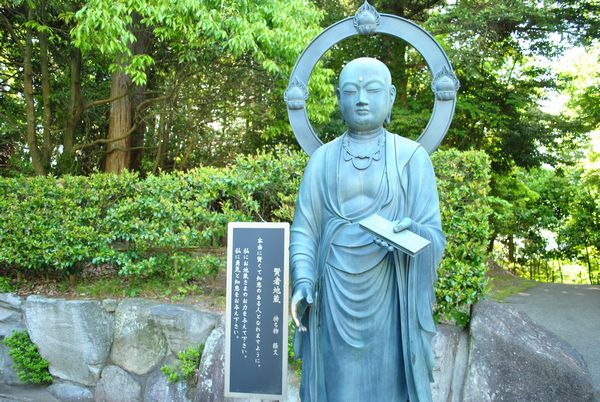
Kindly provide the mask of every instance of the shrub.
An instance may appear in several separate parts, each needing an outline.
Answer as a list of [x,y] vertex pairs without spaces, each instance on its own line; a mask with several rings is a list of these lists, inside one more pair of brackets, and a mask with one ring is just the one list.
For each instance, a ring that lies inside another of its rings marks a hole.
[[52,382],[52,377],[48,370],[48,361],[41,357],[36,346],[31,340],[26,331],[16,331],[2,341],[8,348],[9,354],[13,360],[16,372],[20,380],[26,383],[39,384],[48,383]]
[[16,286],[12,284],[12,282],[10,278],[4,276],[0,276],[0,293],[2,293],[13,292],[17,290]]
[[434,152],[432,159],[436,173],[441,206],[441,213],[443,228],[447,240],[447,244],[444,257],[438,269],[438,280],[436,287],[437,308],[436,313],[438,317],[465,325],[469,317],[469,307],[483,296],[486,288],[485,265],[486,248],[489,236],[489,218],[491,211],[488,200],[490,173],[490,162],[486,154],[479,151],[460,152],[456,150]]
[[204,343],[196,347],[191,347],[182,351],[177,354],[178,360],[177,365],[166,365],[161,367],[161,370],[165,375],[170,383],[187,380],[191,380],[196,372],[200,363],[204,347]]

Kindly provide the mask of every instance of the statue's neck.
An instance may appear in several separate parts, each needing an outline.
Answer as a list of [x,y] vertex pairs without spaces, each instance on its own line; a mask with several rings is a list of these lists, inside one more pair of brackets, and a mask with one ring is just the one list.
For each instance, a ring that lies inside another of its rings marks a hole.
[[375,129],[368,131],[355,131],[348,129],[348,133],[349,137],[356,141],[368,141],[377,138],[385,132],[382,126]]

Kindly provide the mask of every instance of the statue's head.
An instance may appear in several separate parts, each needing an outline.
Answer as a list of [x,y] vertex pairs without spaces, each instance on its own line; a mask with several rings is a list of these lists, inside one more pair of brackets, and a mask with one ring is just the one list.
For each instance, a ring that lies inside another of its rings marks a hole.
[[390,71],[385,64],[374,58],[363,57],[352,60],[342,69],[339,79],[339,86],[336,91],[342,116],[351,131],[358,132],[371,131],[381,127],[389,118],[395,97],[396,89],[392,84]]

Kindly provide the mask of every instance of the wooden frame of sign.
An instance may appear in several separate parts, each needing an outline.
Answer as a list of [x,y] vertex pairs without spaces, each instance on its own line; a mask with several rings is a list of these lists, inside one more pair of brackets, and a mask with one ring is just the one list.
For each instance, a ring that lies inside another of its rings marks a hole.
[[289,237],[289,223],[232,222],[228,224],[225,356],[225,397],[252,398],[271,400],[283,400],[287,394],[288,333]]

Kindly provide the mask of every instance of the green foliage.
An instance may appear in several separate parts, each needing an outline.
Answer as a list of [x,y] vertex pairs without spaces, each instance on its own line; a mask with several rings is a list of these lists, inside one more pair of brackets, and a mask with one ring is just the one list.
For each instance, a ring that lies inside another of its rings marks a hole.
[[301,375],[302,367],[302,361],[298,358],[296,356],[294,352],[293,341],[294,335],[296,330],[294,326],[293,321],[290,319],[288,323],[288,363],[293,369],[295,373],[299,376]]
[[306,158],[298,153],[292,155],[281,149],[278,153],[260,154],[253,157],[239,156],[236,165],[220,169],[209,167],[195,169],[185,173],[151,175],[142,180],[135,173],[125,173],[119,176],[98,174],[87,177],[65,177],[9,178],[0,180],[0,210],[3,218],[0,222],[0,263],[28,269],[70,271],[85,263],[108,263],[117,265],[123,275],[151,275],[157,273],[184,280],[200,276],[216,277],[223,262],[212,256],[196,257],[202,248],[224,245],[228,221],[279,220],[291,217],[295,193]]
[[165,375],[170,383],[174,383],[180,381],[191,380],[196,372],[200,363],[204,347],[204,343],[196,347],[190,347],[178,353],[177,356],[178,361],[176,365],[166,365],[160,368]]
[[52,382],[52,377],[48,370],[48,362],[40,356],[36,346],[31,340],[26,331],[16,331],[2,341],[8,348],[9,353],[14,363],[17,374],[20,380],[26,383],[41,384]]
[[441,206],[442,223],[447,242],[444,258],[438,270],[438,281],[436,285],[437,308],[436,312],[439,317],[465,325],[469,315],[469,306],[479,300],[486,291],[485,266],[486,249],[489,236],[488,218],[491,212],[487,198],[489,191],[490,163],[486,153],[473,151],[463,152],[450,150],[433,153],[433,161],[436,173]]
[[570,281],[570,275],[566,275],[565,268],[575,262],[587,268],[587,277],[591,284],[598,282],[597,273],[600,269],[597,262],[600,248],[600,220],[600,197],[598,193],[598,170],[590,166],[586,168],[582,166],[573,167],[563,166],[557,169],[545,168],[530,169],[514,168],[507,174],[493,176],[492,205],[493,211],[491,221],[492,237],[497,243],[495,259],[506,260],[509,268],[513,273],[540,281]]
[[17,287],[13,285],[13,284],[10,278],[4,276],[0,276],[0,293],[5,293],[12,292],[16,291]]
[[[158,274],[183,280],[200,277],[215,279],[224,262],[218,256],[208,255],[197,258],[199,248],[225,245],[227,223],[233,221],[292,221],[296,195],[307,158],[302,152],[291,152],[280,148],[275,152],[238,157],[235,165],[224,168],[202,167],[186,172],[152,175],[142,179],[135,173],[125,173],[119,176],[98,174],[87,177],[70,177],[6,178],[0,180],[0,213],[4,218],[0,223],[0,263],[35,270],[72,270],[82,263],[108,263],[117,265],[122,274],[143,277]],[[438,179],[444,229],[448,240],[445,257],[440,267],[437,289],[438,311],[441,316],[460,318],[471,304],[480,298],[485,289],[484,270],[485,249],[489,235],[488,220],[490,209],[487,203],[489,172],[489,161],[483,152],[436,151],[433,160]]]

